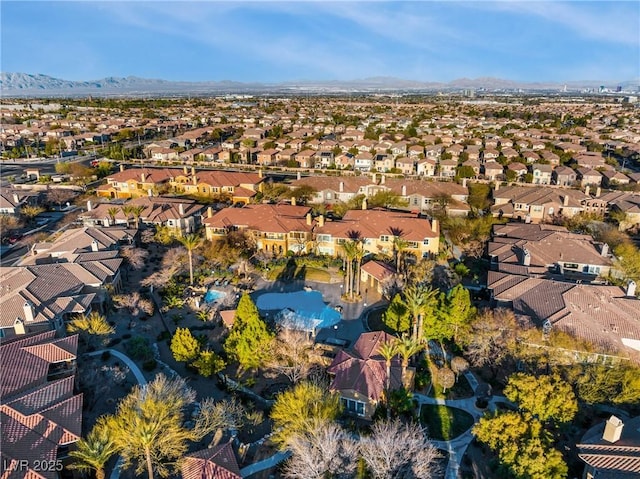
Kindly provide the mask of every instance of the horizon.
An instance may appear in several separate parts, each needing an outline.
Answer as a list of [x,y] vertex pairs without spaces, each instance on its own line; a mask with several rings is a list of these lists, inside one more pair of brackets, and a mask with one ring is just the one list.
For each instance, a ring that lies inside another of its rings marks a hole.
[[627,1],[609,2],[576,1],[558,2],[499,1],[495,2],[426,1],[422,2],[321,2],[312,0],[297,2],[177,2],[171,1],[135,2],[2,1],[2,72],[40,74],[71,81],[88,81],[112,77],[133,77],[185,82],[232,81],[246,83],[345,82],[382,77],[418,82],[448,83],[460,79],[493,78],[525,83],[568,83],[584,81],[623,82],[640,78],[640,44],[636,27],[640,22],[640,3]]

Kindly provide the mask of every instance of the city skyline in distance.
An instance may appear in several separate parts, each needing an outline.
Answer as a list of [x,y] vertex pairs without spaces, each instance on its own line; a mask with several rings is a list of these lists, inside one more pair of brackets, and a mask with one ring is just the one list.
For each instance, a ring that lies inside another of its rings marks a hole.
[[594,81],[616,83],[640,78],[640,48],[637,26],[640,22],[639,2],[538,2],[516,1],[488,2],[263,2],[69,2],[2,2],[2,72],[38,73],[73,81],[85,81],[109,77],[136,77],[188,82],[235,81],[247,83],[324,82],[389,77],[418,82],[448,83],[463,78],[497,78],[517,82],[536,83]]

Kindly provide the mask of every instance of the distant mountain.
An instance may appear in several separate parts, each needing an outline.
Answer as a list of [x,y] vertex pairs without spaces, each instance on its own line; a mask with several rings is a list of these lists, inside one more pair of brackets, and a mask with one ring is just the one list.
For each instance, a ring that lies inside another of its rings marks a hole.
[[4,96],[41,96],[110,95],[172,94],[178,95],[215,93],[302,92],[344,92],[439,91],[467,89],[482,89],[491,91],[510,90],[559,90],[565,87],[572,90],[597,87],[603,85],[612,89],[620,85],[625,89],[638,90],[639,79],[615,83],[598,81],[570,82],[565,83],[543,82],[521,82],[496,78],[457,79],[447,83],[439,82],[425,82],[382,76],[351,80],[318,81],[308,80],[292,81],[277,83],[245,83],[226,80],[220,81],[190,82],[140,78],[135,76],[121,77],[109,77],[97,80],[85,81],[71,81],[40,74],[14,73],[0,73],[0,90]]

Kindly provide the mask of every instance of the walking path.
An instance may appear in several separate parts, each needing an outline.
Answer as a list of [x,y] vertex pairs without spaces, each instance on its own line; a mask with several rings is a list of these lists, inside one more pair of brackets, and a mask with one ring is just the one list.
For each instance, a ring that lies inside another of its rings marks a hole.
[[275,466],[281,462],[289,458],[291,454],[288,450],[283,452],[279,452],[263,460],[245,467],[246,468],[241,469],[240,471],[242,478],[246,478],[257,473]]
[[[463,410],[472,416],[474,420],[475,425],[483,415],[485,411],[476,407],[476,398],[475,393],[479,385],[478,381],[471,371],[466,371],[464,375],[474,392],[474,396],[469,398],[450,400],[435,398],[419,394],[414,394],[414,397],[420,405],[425,404],[442,405]],[[445,474],[445,479],[457,479],[461,462],[467,448],[473,439],[470,428],[462,434],[451,440],[447,441],[440,441],[432,440],[432,442],[437,448],[447,452],[449,457]],[[497,407],[497,403],[510,403],[509,400],[502,396],[492,396],[486,409],[490,411],[495,411]]]
[[[100,355],[104,352],[107,351],[125,363],[133,374],[139,385],[146,385],[147,381],[142,372],[135,363],[134,361],[124,354],[119,351],[112,349],[105,349],[87,353],[90,356],[95,356]],[[119,479],[123,460],[121,456],[119,456],[109,478],[110,479]]]

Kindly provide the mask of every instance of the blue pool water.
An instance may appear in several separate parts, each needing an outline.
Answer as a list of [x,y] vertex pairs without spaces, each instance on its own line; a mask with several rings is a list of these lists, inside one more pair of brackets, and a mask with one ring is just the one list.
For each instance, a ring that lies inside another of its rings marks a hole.
[[260,311],[270,311],[277,310],[282,312],[278,315],[280,319],[290,324],[296,329],[300,329],[308,331],[312,331],[317,328],[325,328],[330,327],[338,323],[341,319],[341,314],[333,308],[327,305],[323,300],[322,294],[317,291],[300,291],[289,293],[268,293],[261,295],[257,298],[256,305]]
[[226,296],[226,293],[220,291],[209,289],[205,295],[204,299],[205,303],[211,303]]

